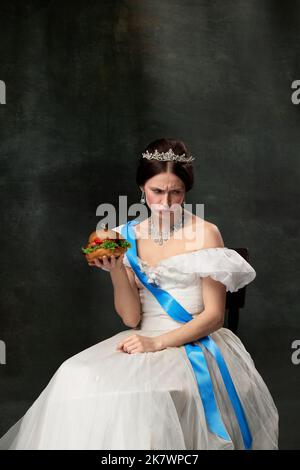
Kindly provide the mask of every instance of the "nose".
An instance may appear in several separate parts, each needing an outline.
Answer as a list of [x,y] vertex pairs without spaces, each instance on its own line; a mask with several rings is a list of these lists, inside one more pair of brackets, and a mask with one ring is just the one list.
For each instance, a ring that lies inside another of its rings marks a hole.
[[162,200],[162,204],[165,206],[170,206],[171,204],[171,197],[170,192],[169,194],[168,192],[164,194]]

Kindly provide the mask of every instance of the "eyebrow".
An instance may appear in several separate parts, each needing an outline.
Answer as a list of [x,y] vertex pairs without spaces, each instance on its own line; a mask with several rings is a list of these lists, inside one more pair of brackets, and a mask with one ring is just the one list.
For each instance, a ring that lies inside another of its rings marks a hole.
[[[152,191],[153,189],[157,189],[163,191],[164,191],[164,189],[156,187],[151,187]],[[170,190],[180,190],[183,188],[178,187],[177,188],[173,188]]]

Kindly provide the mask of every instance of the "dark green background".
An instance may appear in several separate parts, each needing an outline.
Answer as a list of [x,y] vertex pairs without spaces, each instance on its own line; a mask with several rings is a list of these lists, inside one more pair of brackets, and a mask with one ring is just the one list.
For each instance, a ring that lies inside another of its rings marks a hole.
[[0,435],[22,416],[66,358],[126,328],[114,310],[109,273],[87,267],[79,249],[100,220],[96,215],[96,207],[104,201],[117,205],[119,195],[128,195],[128,205],[139,201],[140,192],[135,182],[136,160],[148,142],[160,137],[174,137],[184,140],[195,157],[195,186],[186,198],[187,203],[205,203],[205,218],[219,226],[226,246],[247,246],[258,278],[247,288],[247,304],[241,316],[239,335],[268,386],[280,412],[280,448],[300,448],[300,367],[291,363],[291,341],[300,338],[299,300],[299,183],[300,107],[291,103],[291,82],[300,78],[300,1],[147,0],[143,1],[9,1],[0,3],[0,77],[7,85],[7,105],[0,105],[0,202],[1,222],[0,337],[7,345],[7,365],[0,365]]

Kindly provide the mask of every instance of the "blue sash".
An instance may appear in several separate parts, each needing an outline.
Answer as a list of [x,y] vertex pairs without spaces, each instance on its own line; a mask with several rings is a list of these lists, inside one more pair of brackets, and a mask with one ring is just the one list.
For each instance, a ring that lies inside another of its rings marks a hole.
[[[225,440],[232,441],[223,422],[216,400],[213,386],[210,374],[202,348],[195,342],[191,342],[184,345],[188,357],[195,373],[208,427],[211,432],[219,436]],[[137,254],[135,234],[131,226],[140,222],[136,219],[128,222],[123,226],[121,232],[123,237],[127,239],[131,244],[131,248],[127,250],[126,254],[132,268],[139,280],[154,296],[162,307],[169,315],[173,319],[178,322],[185,323],[193,319],[193,316],[166,291],[162,289],[158,286],[149,282],[146,275],[141,269],[137,260]],[[246,417],[226,364],[219,348],[213,339],[209,336],[205,336],[198,340],[215,358],[237,419],[243,439],[244,445],[247,450],[251,449],[252,443],[252,437],[248,426]]]

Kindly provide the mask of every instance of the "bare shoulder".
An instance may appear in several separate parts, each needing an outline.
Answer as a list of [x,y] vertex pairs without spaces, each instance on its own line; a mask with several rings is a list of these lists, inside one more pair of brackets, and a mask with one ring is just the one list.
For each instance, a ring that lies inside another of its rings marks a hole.
[[209,248],[224,247],[223,239],[220,231],[216,224],[200,218],[194,215],[193,224],[200,224],[203,229],[199,232],[202,234],[201,239],[201,248]]
[[206,226],[204,239],[205,243],[204,244],[204,248],[224,247],[224,244],[222,236],[218,227],[214,223],[208,222],[207,221],[207,226]]

